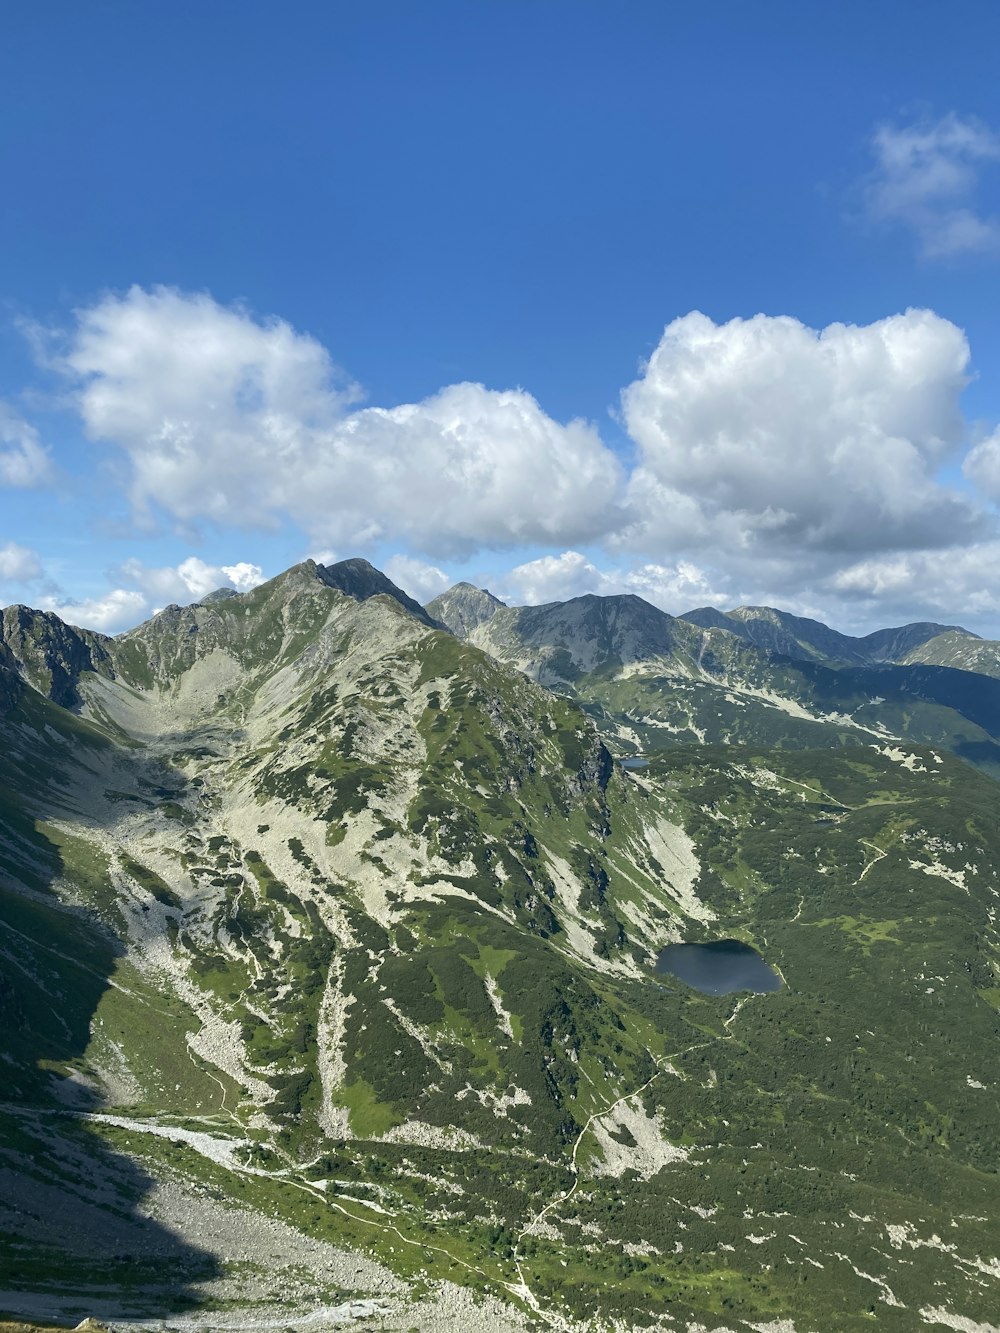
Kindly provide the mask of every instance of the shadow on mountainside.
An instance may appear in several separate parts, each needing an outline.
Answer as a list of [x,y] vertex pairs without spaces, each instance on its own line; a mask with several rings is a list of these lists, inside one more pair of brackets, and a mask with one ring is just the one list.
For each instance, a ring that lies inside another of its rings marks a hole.
[[24,801],[20,770],[25,732],[0,717],[0,733],[10,785],[0,781],[0,1308],[8,1313],[54,1319],[74,1319],[89,1315],[109,1319],[176,1314],[201,1302],[195,1287],[219,1274],[216,1259],[157,1222],[147,1211],[155,1179],[133,1160],[115,1151],[85,1119],[86,1112],[102,1110],[98,1086],[84,1073],[97,1007],[108,993],[122,946],[90,911],[62,903],[53,886],[58,879],[73,877],[60,848],[40,833]]

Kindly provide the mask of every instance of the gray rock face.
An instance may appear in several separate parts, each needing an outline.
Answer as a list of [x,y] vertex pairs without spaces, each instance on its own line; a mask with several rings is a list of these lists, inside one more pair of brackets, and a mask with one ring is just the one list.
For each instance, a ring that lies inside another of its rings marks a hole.
[[501,610],[506,608],[506,604],[485,589],[480,589],[467,582],[460,582],[428,603],[426,609],[431,616],[459,638],[467,639],[473,631],[486,624]]
[[434,622],[424,608],[366,560],[359,558],[352,558],[330,566],[315,565],[315,576],[327,586],[335,588],[362,602],[377,595],[387,595],[394,599],[425,624],[432,626]]
[[51,613],[32,609],[22,605],[6,607],[2,614],[2,638],[18,674],[34,688],[61,706],[74,707],[79,701],[76,687],[80,674],[88,671],[112,675],[110,649],[112,641],[105,636],[68,625]]

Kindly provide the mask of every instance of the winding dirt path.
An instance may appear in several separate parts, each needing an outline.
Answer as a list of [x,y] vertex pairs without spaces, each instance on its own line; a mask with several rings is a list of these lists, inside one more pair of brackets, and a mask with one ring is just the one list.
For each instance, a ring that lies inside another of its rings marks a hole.
[[859,839],[861,845],[871,848],[877,855],[871,860],[866,863],[855,883],[859,884],[873,866],[886,857],[888,853],[872,843],[864,839]]
[[522,1243],[549,1214],[571,1199],[582,1181],[577,1158],[581,1143],[593,1124],[603,1119],[624,1103],[640,1095],[665,1073],[671,1072],[672,1062],[696,1050],[736,1038],[731,1027],[742,1010],[755,997],[749,993],[738,999],[729,1017],[723,1021],[724,1035],[697,1042],[661,1058],[657,1061],[659,1068],[643,1085],[619,1097],[600,1110],[591,1114],[581,1129],[574,1143],[569,1168],[574,1177],[570,1187],[544,1205],[519,1233],[513,1248],[513,1261],[518,1277],[518,1284],[503,1284],[527,1304],[534,1314],[547,1321],[549,1327],[561,1333],[572,1333],[574,1326],[559,1313],[544,1308],[525,1277],[520,1250]]

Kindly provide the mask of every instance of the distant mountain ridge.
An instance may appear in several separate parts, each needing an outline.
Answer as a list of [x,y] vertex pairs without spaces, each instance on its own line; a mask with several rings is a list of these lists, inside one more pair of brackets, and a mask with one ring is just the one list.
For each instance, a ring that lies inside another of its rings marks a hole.
[[902,662],[923,645],[946,633],[976,641],[980,638],[961,627],[927,622],[912,623],[896,628],[881,629],[860,637],[843,634],[818,621],[768,607],[742,606],[728,612],[720,612],[714,608],[700,608],[682,614],[681,618],[706,628],[725,628],[760,646],[796,659],[830,664],[873,665]]
[[[724,741],[763,740],[773,744],[839,744],[859,731],[945,745],[1000,774],[1000,646],[960,628],[921,622],[852,638],[810,619],[763,607],[742,607],[727,613],[704,607],[674,618],[636,595],[585,596],[539,606],[510,607],[486,590],[461,582],[423,607],[366,560],[350,559],[326,566],[307,560],[282,574],[283,586],[298,586],[314,599],[322,586],[361,602],[384,597],[429,629],[444,628],[547,687],[576,696],[608,732],[636,745],[658,748],[684,736]],[[14,605],[3,612],[0,635],[16,675],[60,705],[79,708],[78,680],[88,674],[143,687],[189,665],[214,643],[230,644],[234,627],[242,623],[258,638],[260,629],[242,616],[255,597],[223,588],[186,607],[168,606],[143,625],[115,638],[66,625],[54,614]]]
[[[766,606],[741,606],[727,612],[706,606],[672,616],[633,594],[602,596],[586,594],[561,602],[511,607],[485,590],[463,581],[427,603],[427,612],[462,638],[502,641],[508,638],[538,639],[538,625],[553,620],[557,608],[587,607],[593,625],[596,606],[605,604],[609,610],[595,614],[618,618],[611,608],[632,606],[632,621],[645,620],[648,653],[672,655],[679,645],[693,643],[676,622],[685,622],[704,630],[723,629],[756,646],[797,660],[837,665],[878,665],[923,662],[933,665],[958,666],[957,661],[936,659],[963,655],[972,671],[1000,656],[999,646],[959,626],[924,621],[877,630],[863,636],[851,636],[835,630],[819,621]],[[483,629],[498,617],[501,628],[492,633]],[[947,653],[932,649],[935,639],[947,644]],[[629,651],[640,651],[637,643]]]
[[510,607],[465,583],[428,603],[430,613],[457,634],[548,687],[575,695],[597,717],[603,729],[627,744],[660,750],[684,737],[730,743],[751,741],[785,746],[840,745],[861,734],[904,737],[947,746],[1000,777],[1000,647],[959,628],[923,622],[875,631],[857,639],[817,622],[767,607],[743,607],[727,613],[705,607],[675,618],[635,595],[585,596],[538,606]]
[[428,612],[458,636],[504,660],[510,661],[543,684],[572,680],[595,669],[618,669],[639,661],[671,661],[682,673],[695,670],[694,659],[703,636],[685,623],[664,613],[640,597],[628,594],[610,597],[587,594],[566,601],[532,606],[509,607],[487,593],[488,600],[478,600],[465,584],[456,598],[454,588],[427,604]]

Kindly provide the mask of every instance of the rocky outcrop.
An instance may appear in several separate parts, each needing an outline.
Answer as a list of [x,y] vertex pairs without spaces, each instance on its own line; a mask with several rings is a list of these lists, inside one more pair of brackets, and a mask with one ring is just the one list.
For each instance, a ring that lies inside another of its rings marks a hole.
[[108,676],[113,676],[110,648],[112,641],[105,636],[66,624],[52,613],[31,609],[21,604],[4,608],[2,615],[2,637],[18,675],[34,688],[57,704],[72,708],[79,704],[78,681],[83,672],[95,672]]

